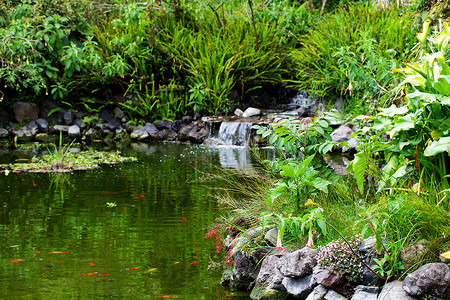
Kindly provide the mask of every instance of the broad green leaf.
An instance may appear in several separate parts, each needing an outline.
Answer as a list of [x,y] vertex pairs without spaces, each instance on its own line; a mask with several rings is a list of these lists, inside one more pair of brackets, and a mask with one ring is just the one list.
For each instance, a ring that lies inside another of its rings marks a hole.
[[356,154],[355,155],[352,165],[352,169],[358,186],[358,188],[361,194],[364,192],[364,175],[366,171],[369,161],[368,162],[368,157],[365,153],[361,152],[360,152]]
[[396,115],[402,115],[408,112],[408,107],[406,106],[402,106],[398,108],[397,108],[395,104],[393,104],[388,108],[380,108],[380,113],[379,113],[375,116],[383,116],[392,117]]
[[406,98],[410,99],[414,99],[416,98],[428,103],[436,101],[439,97],[439,95],[437,94],[425,93],[417,90],[412,93],[406,95]]
[[424,154],[426,156],[433,156],[440,153],[445,152],[449,152],[450,154],[450,137],[444,137],[434,141],[425,149]]
[[311,181],[311,182],[315,188],[316,188],[323,192],[328,193],[328,186],[330,183],[330,182],[326,180],[319,177]]
[[391,140],[398,132],[406,130],[413,129],[415,126],[413,119],[413,114],[410,114],[397,118],[393,124],[392,123],[393,127],[389,133]]
[[326,225],[323,219],[319,218],[316,221],[318,226],[321,230],[324,235],[325,235],[326,237],[327,233]]
[[449,76],[441,76],[438,81],[433,84],[434,89],[440,94],[444,96],[450,96],[450,87]]

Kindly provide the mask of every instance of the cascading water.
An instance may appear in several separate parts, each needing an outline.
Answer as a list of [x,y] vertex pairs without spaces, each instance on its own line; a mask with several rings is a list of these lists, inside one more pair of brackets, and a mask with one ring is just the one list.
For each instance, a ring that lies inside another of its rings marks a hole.
[[243,146],[247,146],[249,141],[251,128],[253,123],[239,122],[223,122],[221,123],[217,139],[218,138],[222,144],[227,145]]

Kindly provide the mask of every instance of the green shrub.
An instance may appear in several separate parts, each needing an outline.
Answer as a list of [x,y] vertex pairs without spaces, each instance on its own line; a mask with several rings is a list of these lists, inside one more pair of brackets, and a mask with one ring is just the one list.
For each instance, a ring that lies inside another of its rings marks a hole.
[[[351,88],[350,83],[358,88],[352,104],[361,101],[360,97],[364,97],[362,90],[366,83],[370,85],[369,97],[378,94],[384,89],[388,88],[392,81],[388,72],[394,65],[395,60],[408,58],[409,50],[412,46],[412,36],[407,16],[400,17],[400,11],[396,9],[382,9],[369,3],[349,5],[347,9],[341,8],[334,13],[323,17],[309,34],[302,37],[302,46],[294,55],[297,63],[298,87],[313,91],[319,95],[348,95]],[[370,44],[370,47],[366,46],[366,42]],[[382,85],[387,83],[387,87]]]

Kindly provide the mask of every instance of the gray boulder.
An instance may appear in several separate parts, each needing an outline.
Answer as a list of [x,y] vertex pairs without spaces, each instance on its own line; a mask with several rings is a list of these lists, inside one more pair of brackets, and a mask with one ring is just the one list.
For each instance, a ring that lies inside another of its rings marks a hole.
[[270,255],[265,258],[261,264],[261,268],[258,274],[256,281],[256,285],[261,285],[267,287],[271,289],[276,289],[283,290],[285,289],[282,283],[284,276],[279,272],[278,265],[281,259],[275,255]]
[[248,290],[251,288],[251,284],[254,282],[258,275],[259,270],[259,266],[257,262],[252,256],[245,256],[242,252],[238,251],[235,256],[235,260],[232,271],[233,275],[233,280],[231,284],[232,288],[239,290]]
[[56,125],[50,128],[50,130],[51,133],[60,133],[58,132],[68,133],[69,127],[70,126],[64,125]]
[[331,133],[332,142],[340,143],[344,142],[348,142],[348,146],[343,146],[342,148],[342,152],[347,152],[350,150],[355,148],[357,143],[356,137],[354,137],[350,138],[350,137],[353,132],[353,124],[349,123],[346,124],[341,126]]
[[272,246],[276,246],[278,233],[278,229],[276,228],[272,228],[266,232],[264,236],[264,240],[270,245]]
[[422,239],[423,240],[420,240],[416,243],[409,246],[401,250],[400,256],[402,263],[406,270],[413,266],[416,261],[425,253],[427,249],[426,247],[428,242],[426,240]]
[[0,128],[0,138],[5,138],[9,136],[9,134],[8,130],[4,129],[5,128]]
[[323,300],[325,296],[328,292],[328,289],[321,285],[319,285],[314,288],[314,289],[308,296],[306,299],[307,300]]
[[383,288],[377,299],[380,300],[412,300],[416,299],[416,298],[409,296],[402,287],[403,283],[404,282],[398,281],[394,281],[386,284]]
[[255,286],[252,290],[250,297],[255,300],[268,299],[284,299],[287,297],[287,293],[284,288],[282,284],[283,277],[277,268],[280,258],[274,255],[270,255],[265,258],[261,264],[261,268],[259,272],[257,277]]
[[17,138],[25,138],[25,139],[34,137],[38,132],[38,125],[37,127],[36,122],[33,121],[28,124],[22,127],[17,129],[13,128],[11,131],[13,135],[17,136]]
[[317,264],[316,256],[318,252],[318,250],[306,247],[288,254],[282,257],[278,267],[283,276],[290,277],[302,277],[308,275],[312,273],[313,269]]
[[29,102],[17,102],[13,104],[13,109],[15,117],[17,121],[17,122],[22,123],[26,121],[35,121],[39,116],[39,107],[37,104]]
[[352,300],[377,300],[377,297],[380,290],[378,287],[368,286],[359,285],[355,288],[355,292],[351,299]]
[[168,129],[172,128],[173,123],[171,121],[167,120],[162,120],[154,123],[155,127],[159,130]]
[[81,136],[81,130],[79,126],[77,125],[73,125],[68,128],[68,134],[70,138],[80,138]]
[[253,117],[261,115],[261,110],[256,108],[250,107],[243,112],[242,117],[245,118],[249,117]]
[[285,288],[289,294],[294,296],[296,298],[305,299],[313,290],[316,285],[317,287],[317,283],[314,279],[312,274],[310,275],[298,278],[284,277],[282,283]]
[[234,114],[238,117],[242,117],[244,112],[242,110],[238,108],[234,111]]
[[42,132],[47,132],[49,128],[49,124],[47,120],[42,118],[38,118],[36,121],[36,125],[37,123],[38,129]]
[[450,267],[444,263],[428,263],[412,273],[407,275],[403,283],[403,288],[406,292],[408,294],[412,296],[421,296],[426,294],[443,299],[450,299]]
[[328,290],[327,294],[322,298],[325,300],[347,300],[347,298],[345,297],[333,290]]
[[329,289],[331,289],[345,295],[351,294],[352,290],[352,286],[342,273],[334,273],[329,270],[316,267],[313,274],[314,278],[317,282],[319,284]]
[[132,139],[143,140],[144,140],[148,139],[154,135],[158,132],[157,128],[152,124],[150,123],[146,123],[146,125],[132,132],[130,136]]

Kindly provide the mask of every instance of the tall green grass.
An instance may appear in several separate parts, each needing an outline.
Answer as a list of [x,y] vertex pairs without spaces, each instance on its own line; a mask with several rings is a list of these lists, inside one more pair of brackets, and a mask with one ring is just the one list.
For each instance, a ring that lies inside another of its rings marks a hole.
[[[366,59],[363,54],[365,49],[361,45],[365,40],[377,46],[371,50],[378,56],[383,57],[395,63],[396,60],[408,58],[409,52],[412,46],[414,36],[410,28],[410,20],[405,16],[401,16],[401,11],[394,8],[384,9],[368,3],[349,5],[347,9],[339,8],[332,14],[324,16],[308,34],[302,36],[302,47],[292,56],[296,59],[298,87],[313,91],[320,95],[348,95],[348,76],[349,71],[346,66],[339,63],[341,57],[336,54],[345,49],[345,53],[363,60],[361,67],[367,66]],[[386,63],[384,69],[379,75],[371,74],[376,78],[389,71],[393,66]]]

